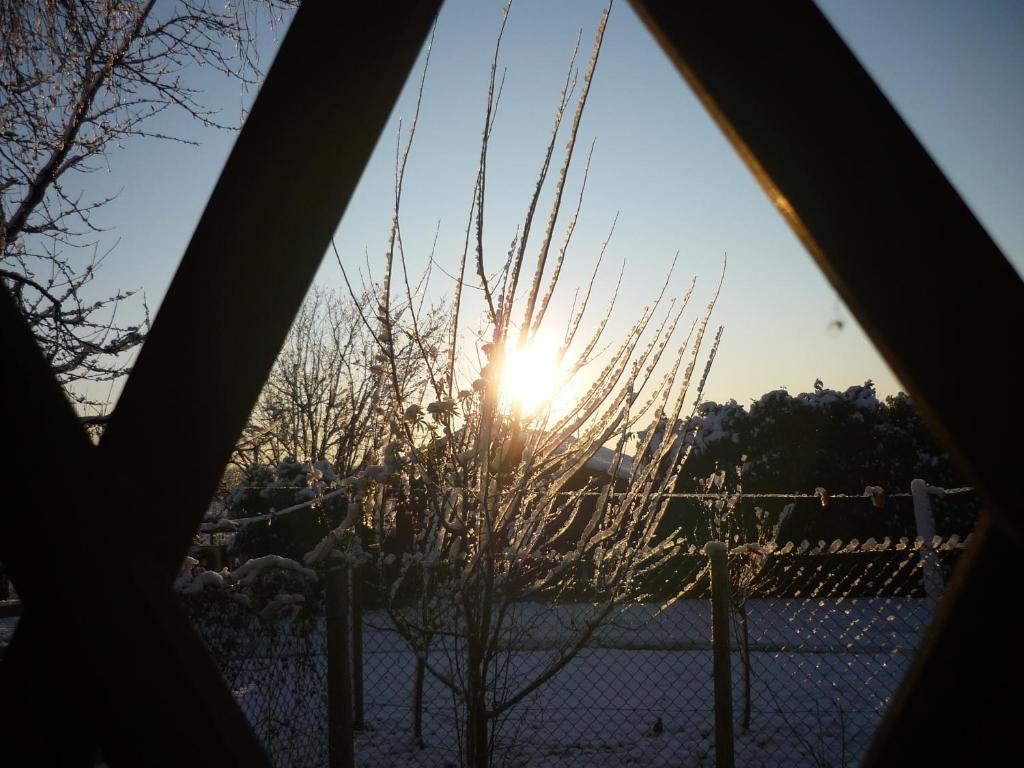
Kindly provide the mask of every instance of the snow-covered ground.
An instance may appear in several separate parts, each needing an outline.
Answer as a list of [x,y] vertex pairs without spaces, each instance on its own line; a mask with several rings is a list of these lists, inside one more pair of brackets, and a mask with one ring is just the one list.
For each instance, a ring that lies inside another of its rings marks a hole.
[[19,617],[4,617],[0,619],[0,648],[5,648],[9,643],[14,633]]
[[[566,668],[512,710],[499,726],[495,765],[546,768],[644,766],[710,766],[714,764],[713,692],[709,600],[680,601],[659,615],[653,606],[637,605],[599,632]],[[750,600],[748,604],[752,676],[750,729],[743,730],[743,669],[738,652],[731,655],[737,766],[853,766],[859,763],[931,617],[925,598],[891,598]],[[220,625],[212,647],[224,662],[225,677],[278,766],[326,766],[326,647],[322,622],[308,636]],[[454,766],[458,764],[458,727],[450,691],[428,675],[426,682],[422,748],[411,744],[412,698],[415,658],[383,614],[367,612],[364,633],[364,689],[367,730],[355,737],[358,766]],[[522,631],[507,666],[510,687],[537,674],[589,613],[587,606],[526,604],[516,608],[515,623]],[[0,646],[10,638],[18,619],[0,619]],[[436,649],[431,659],[444,669],[444,656]]]
[[[514,710],[499,731],[498,764],[555,767],[639,765],[664,766],[713,766],[713,702],[710,653],[693,651],[630,651],[611,649],[587,649],[555,679]],[[886,665],[895,675],[906,666],[885,655],[835,657],[828,659],[793,653],[753,653],[754,703],[749,732],[736,725],[737,766],[855,765],[863,755],[895,681],[877,674]],[[407,704],[395,701],[393,690],[411,690],[411,664],[367,657],[367,675],[380,681],[367,694],[367,718],[375,730],[357,737],[356,748],[359,765],[442,765],[455,763],[453,719],[449,706],[432,706],[425,713],[426,750],[411,748],[408,736],[411,718]],[[518,654],[513,662],[519,669],[541,666],[537,653]],[[438,684],[428,686],[427,700],[443,702],[449,698]],[[739,715],[739,670],[734,668],[735,712]],[[859,674],[873,679],[874,684],[863,688]]]
[[[650,606],[637,606],[613,626],[607,627],[563,671],[516,707],[500,725],[496,755],[496,765],[565,768],[572,766],[701,766],[714,764],[712,666],[709,640],[710,608],[708,601],[681,601],[657,618]],[[851,600],[778,600],[749,602],[752,669],[751,724],[747,732],[739,724],[743,708],[742,664],[733,653],[733,705],[736,724],[736,764],[742,766],[849,766],[860,761],[931,615],[924,599],[899,598]],[[425,747],[413,747],[410,736],[414,657],[399,637],[386,629],[386,617],[368,612],[364,643],[365,712],[368,729],[356,738],[357,765],[366,766],[420,765],[440,767],[458,764],[458,734],[451,694],[436,680],[427,676],[423,727]],[[242,706],[282,764],[325,765],[326,736],[323,661],[266,659],[235,669],[230,676]],[[526,680],[551,661],[552,651],[586,612],[585,606],[522,606],[519,623],[531,626],[523,647],[509,656],[509,681]],[[323,651],[322,629],[316,629],[307,647]],[[443,657],[435,650],[435,661],[443,667]]]

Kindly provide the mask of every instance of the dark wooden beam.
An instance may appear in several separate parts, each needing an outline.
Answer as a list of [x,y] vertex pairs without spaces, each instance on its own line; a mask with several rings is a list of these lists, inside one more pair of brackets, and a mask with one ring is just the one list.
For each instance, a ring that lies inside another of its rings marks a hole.
[[1015,601],[1015,561],[1022,553],[1023,517],[1016,497],[1017,455],[1010,449],[1022,431],[1021,409],[1006,403],[990,414],[985,405],[1008,372],[1005,337],[1024,328],[1024,288],[1022,281],[891,105],[814,4],[807,0],[752,4],[633,0],[634,7],[905,385],[934,431],[980,488],[992,514],[975,558],[967,558],[871,752],[871,765],[975,764],[975,745],[1006,746],[1013,735],[971,697],[978,689],[965,670],[978,665],[991,671],[994,659],[1006,660],[1004,679],[1020,684],[1022,664],[1004,651],[1006,619],[990,607]]
[[[90,764],[96,753],[95,721],[88,697],[96,682],[86,667],[59,653],[61,588],[68,557],[73,553],[75,538],[68,534],[80,520],[76,486],[95,453],[58,385],[6,287],[0,283],[0,357],[6,364],[0,379],[0,400],[4,413],[5,475],[4,504],[0,512],[0,557],[23,602],[23,613],[14,637],[0,664],[0,742],[3,752],[31,756],[38,762],[63,765]],[[77,643],[77,629],[70,626],[65,638]]]
[[[97,738],[110,765],[203,764],[257,766],[267,764],[262,751],[170,587],[225,463],[436,14],[441,0],[405,4],[399,9],[308,0],[300,7],[192,240],[98,450],[91,445],[3,287],[0,356],[12,366],[0,380],[0,396],[9,416],[8,441],[23,453],[7,469],[19,481],[0,520],[0,552],[27,607],[0,672],[0,720],[5,756],[17,761],[26,749],[25,764],[92,764]],[[172,471],[181,482],[168,484],[165,472]]]
[[[203,214],[102,439],[99,450],[108,466],[116,468],[116,497],[124,500],[121,523],[134,525],[168,578],[176,572],[286,335],[440,7],[440,0],[421,0],[396,7],[386,3],[342,3],[313,0],[300,7]],[[153,477],[169,471],[181,482],[163,483],[160,494],[151,493]]]
[[[1013,509],[1015,457],[1003,447],[1016,437],[1021,416],[979,420],[977,406],[988,397],[990,383],[981,372],[1004,373],[1005,367],[989,357],[992,339],[1024,326],[1024,284],[892,106],[813,3],[803,0],[784,3],[735,4],[637,0],[633,5],[904,384],[936,433],[1003,511]],[[1013,514],[1013,527],[1020,531],[1020,514]]]
[[1022,553],[1001,519],[985,515],[980,522],[965,557],[958,566],[919,651],[873,740],[871,747],[861,764],[862,768],[901,767],[922,765],[983,767],[1003,765],[1017,743],[1020,707],[1012,703],[1024,682],[1024,660],[1013,643],[1011,629]]
[[142,548],[112,526],[105,468],[31,336],[6,287],[0,285],[0,357],[16,364],[0,378],[0,398],[5,410],[5,439],[12,450],[4,462],[6,470],[5,505],[0,516],[0,555],[26,607],[0,668],[0,748],[6,765],[93,765],[98,746],[111,765],[188,764],[200,754],[221,765],[267,765],[260,746],[163,574],[132,556]]

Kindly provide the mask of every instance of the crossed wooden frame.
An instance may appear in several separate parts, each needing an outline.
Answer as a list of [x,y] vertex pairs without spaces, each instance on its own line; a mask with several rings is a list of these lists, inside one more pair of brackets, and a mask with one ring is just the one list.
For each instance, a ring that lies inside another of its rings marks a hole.
[[[99,749],[110,765],[199,764],[266,766],[264,753],[171,590],[171,583],[239,434],[441,4],[440,0],[352,5],[324,0],[305,0],[297,13],[199,223],[99,446],[91,444],[5,288],[0,287],[0,392],[8,450],[0,525],[0,553],[26,609],[0,669],[0,759],[30,754],[33,764],[92,765]],[[982,491],[987,508],[980,529],[868,754],[867,765],[983,764],[1015,737],[1004,721],[1013,713],[981,707],[995,679],[1013,686],[1024,680],[1021,660],[994,641],[1005,634],[1006,606],[1016,598],[1015,559],[1022,553],[1021,516],[1014,499],[1016,459],[1010,439],[1024,433],[1019,409],[1003,408],[996,418],[980,418],[978,407],[1005,373],[1010,349],[993,356],[995,346],[1023,327],[1024,284],[832,27],[810,0],[751,4],[631,0],[635,8],[898,375],[935,431]],[[969,738],[936,741],[931,735],[955,733]]]

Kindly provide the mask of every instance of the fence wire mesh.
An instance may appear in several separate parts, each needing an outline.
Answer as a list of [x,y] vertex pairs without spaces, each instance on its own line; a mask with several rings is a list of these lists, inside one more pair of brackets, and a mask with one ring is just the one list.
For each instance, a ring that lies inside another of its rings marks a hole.
[[283,613],[265,618],[251,606],[229,594],[210,591],[187,596],[186,604],[196,628],[205,641],[224,678],[263,745],[273,765],[283,768],[321,768],[328,764],[327,719],[327,667],[325,627],[321,615]]
[[[695,729],[694,750],[707,752],[713,703],[708,652],[709,601],[688,599],[659,614],[653,605],[632,606],[597,632],[563,669],[497,720],[491,757],[494,765],[582,766],[616,764],[622,758],[646,762],[660,758],[664,750],[663,734],[676,724],[705,724]],[[414,736],[414,695],[417,660],[397,634],[387,628],[385,615],[368,615],[365,642],[366,718],[371,729],[356,739],[358,765],[458,765],[464,713],[445,683],[426,673],[421,743]],[[513,608],[514,641],[497,656],[502,669],[497,697],[499,701],[527,685],[566,652],[590,612],[589,606],[525,603]],[[439,639],[428,657],[444,674],[458,669],[454,644]]]
[[[732,680],[736,764],[740,766],[853,766],[861,759],[929,622],[936,598],[934,577],[948,572],[964,546],[954,537],[944,542],[880,542],[789,545],[766,554],[738,548],[730,553]],[[495,721],[491,764],[505,766],[712,766],[715,760],[710,588],[705,556],[690,547],[691,579],[686,596],[660,611],[657,604],[631,605],[597,631],[562,669]],[[187,604],[233,692],[276,766],[327,766],[327,639],[322,603],[294,615],[286,611],[271,618],[222,591],[188,595]],[[421,658],[395,629],[391,616],[372,601],[363,614],[363,662],[353,659],[353,672],[362,678],[364,723],[353,739],[358,766],[455,766],[461,764],[465,709],[444,682],[421,666]],[[539,675],[577,637],[590,606],[533,602],[513,605],[508,615],[509,643],[496,657],[501,667],[499,698]],[[458,647],[451,638],[437,637],[425,658],[441,674],[459,675]],[[422,705],[415,704],[422,674]]]
[[796,547],[785,553],[765,557],[735,552],[730,559],[732,638],[732,673],[737,766],[854,766],[860,763],[930,621],[941,590],[942,572],[949,570],[961,551],[956,538],[946,542],[870,542]]

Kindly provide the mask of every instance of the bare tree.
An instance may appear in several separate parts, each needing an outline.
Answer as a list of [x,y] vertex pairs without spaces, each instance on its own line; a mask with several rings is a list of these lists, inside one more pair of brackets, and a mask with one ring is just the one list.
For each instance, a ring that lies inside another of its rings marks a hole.
[[[321,287],[314,287],[298,314],[260,396],[249,423],[237,447],[233,463],[241,467],[253,464],[278,463],[288,457],[311,463],[327,460],[339,475],[350,475],[374,449],[376,432],[371,426],[378,417],[380,402],[379,375],[381,361],[374,337],[365,319],[372,308],[373,296],[368,289],[351,298]],[[419,343],[414,343],[411,331],[396,323],[396,352],[402,387],[420,388],[425,374],[419,355]],[[431,307],[421,314],[418,339],[436,350],[446,325],[443,308]]]
[[[375,296],[377,315],[367,319],[380,360],[381,437],[372,463],[341,481],[350,501],[346,519],[307,556],[307,563],[327,563],[334,547],[351,547],[353,526],[364,520],[372,525],[382,546],[377,575],[390,621],[418,657],[417,692],[421,691],[423,670],[451,690],[462,726],[462,764],[479,768],[492,764],[497,727],[513,708],[565,668],[601,627],[647,594],[645,585],[678,549],[678,532],[665,532],[660,525],[687,451],[676,427],[692,415],[718,345],[715,338],[702,373],[698,366],[717,292],[680,341],[675,339],[694,286],[679,300],[668,297],[669,273],[659,294],[617,341],[601,352],[612,309],[606,309],[589,335],[583,333],[594,277],[559,338],[557,364],[565,373],[559,390],[579,385],[568,405],[556,408],[557,391],[537,407],[527,408],[506,390],[504,371],[513,352],[528,349],[553,325],[546,317],[578,219],[571,214],[559,243],[556,234],[579,130],[602,45],[610,8],[602,14],[589,63],[579,78],[575,50],[555,113],[553,130],[526,213],[509,250],[492,274],[484,250],[488,147],[500,92],[498,69],[501,32],[491,66],[478,167],[462,256],[454,281],[447,356],[431,356],[418,336],[413,338],[426,374],[418,388],[402,378],[397,329],[423,326],[408,282],[401,233],[402,182],[419,112],[418,101],[407,144],[397,157],[394,210],[382,284]],[[538,604],[574,603],[567,630],[546,647],[529,646],[547,658],[540,666],[516,667],[515,658],[546,611],[533,610]],[[486,326],[472,349],[458,349],[461,298],[470,268],[485,305]],[[623,452],[638,423],[652,420],[668,426],[658,443],[648,429],[632,462]],[[580,473],[600,453],[607,457],[605,474],[579,487]],[[553,180],[552,203],[545,222],[538,202]],[[460,381],[461,360],[475,356],[482,364]],[[553,174],[552,160],[560,136],[566,143],[560,169]],[[530,246],[538,246],[531,280],[524,273]]]
[[125,141],[137,137],[183,140],[160,132],[153,118],[169,110],[180,110],[205,126],[229,127],[219,121],[216,109],[204,105],[191,79],[198,68],[211,69],[254,84],[260,71],[254,34],[257,27],[293,2],[289,0],[244,0],[219,6],[210,0],[79,0],[75,2],[0,0],[0,276],[11,291],[56,374],[64,384],[115,379],[127,372],[126,353],[141,343],[148,319],[125,320],[117,310],[132,291],[104,291],[101,299],[89,298],[87,289],[102,261],[97,212],[112,199],[87,195],[83,175],[106,167],[106,156]]

